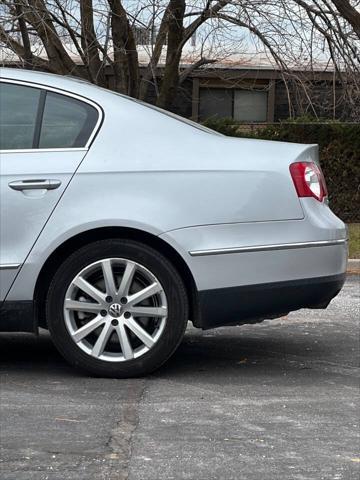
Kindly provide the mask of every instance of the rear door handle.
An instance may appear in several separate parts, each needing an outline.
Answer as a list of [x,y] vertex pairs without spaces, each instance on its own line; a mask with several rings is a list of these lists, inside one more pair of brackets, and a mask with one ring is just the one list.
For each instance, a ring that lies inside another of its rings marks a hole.
[[34,179],[32,180],[14,181],[9,183],[9,187],[15,190],[20,191],[27,190],[40,189],[53,190],[58,188],[61,184],[61,180],[51,179]]

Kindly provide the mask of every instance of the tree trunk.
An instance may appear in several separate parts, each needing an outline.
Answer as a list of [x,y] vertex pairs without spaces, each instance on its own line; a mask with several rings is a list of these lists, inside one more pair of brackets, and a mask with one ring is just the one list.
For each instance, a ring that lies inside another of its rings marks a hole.
[[183,23],[186,5],[184,0],[170,0],[169,6],[170,10],[170,14],[168,32],[168,43],[165,70],[157,103],[158,106],[165,109],[170,109],[174,100],[179,83],[179,67],[182,51],[182,42],[184,34],[184,28]]
[[91,82],[101,86],[106,86],[105,83],[104,64],[101,60],[99,54],[98,41],[95,32],[93,14],[93,5],[92,0],[80,0],[81,30],[81,42],[87,69]]
[[350,23],[358,37],[360,38],[360,13],[352,6],[348,0],[332,0],[332,2],[336,7],[340,14]]
[[28,31],[26,23],[23,14],[23,10],[21,4],[17,3],[15,6],[17,18],[18,18],[19,28],[21,33],[22,43],[23,41],[24,52],[23,59],[26,67],[30,67],[33,68],[33,57],[31,49],[31,45]]
[[169,26],[170,12],[170,5],[168,5],[163,15],[159,30],[154,47],[154,48],[149,64],[146,69],[141,80],[140,87],[140,92],[139,96],[141,100],[146,100],[149,84],[152,79],[156,80],[156,69],[158,65],[161,55],[164,46],[166,41],[166,37],[168,33]]
[[[111,18],[112,36],[114,48],[114,69],[118,74],[120,80],[122,74],[122,82],[126,84],[126,88],[125,93],[135,98],[138,98],[139,92],[139,69],[137,49],[135,38],[127,17],[127,14],[120,0],[108,0],[111,10]],[[120,72],[121,69],[125,70],[125,75]]]
[[58,34],[57,33],[48,11],[43,0],[28,0],[28,8],[25,10],[26,5],[22,2],[25,18],[32,26],[36,31],[42,42],[46,51],[49,61],[49,69],[55,73],[65,75],[74,74],[84,77],[85,76],[81,69],[74,62],[66,51]]

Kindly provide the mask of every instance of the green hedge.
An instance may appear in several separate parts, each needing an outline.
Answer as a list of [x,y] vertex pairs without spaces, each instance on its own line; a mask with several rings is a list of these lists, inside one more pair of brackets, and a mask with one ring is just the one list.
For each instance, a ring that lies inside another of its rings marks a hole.
[[320,144],[320,162],[328,185],[330,205],[333,211],[346,222],[360,222],[360,124],[349,124],[333,122],[311,122],[304,123],[304,119],[263,126],[247,126],[235,123],[230,119],[223,120],[208,120],[205,125],[226,135],[242,137],[312,144]]

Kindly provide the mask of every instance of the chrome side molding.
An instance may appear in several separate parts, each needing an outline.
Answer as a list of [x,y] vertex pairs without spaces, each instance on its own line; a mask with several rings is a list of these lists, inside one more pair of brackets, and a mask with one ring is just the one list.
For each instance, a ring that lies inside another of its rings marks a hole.
[[21,264],[3,264],[1,265],[0,263],[0,270],[15,270],[19,268]]
[[315,241],[305,242],[289,243],[279,244],[275,244],[252,246],[239,247],[216,249],[202,250],[190,251],[189,254],[194,257],[201,256],[219,255],[239,253],[261,252],[266,251],[286,250],[293,249],[312,248],[316,247],[329,246],[344,244],[349,240],[346,239],[341,239],[337,240]]

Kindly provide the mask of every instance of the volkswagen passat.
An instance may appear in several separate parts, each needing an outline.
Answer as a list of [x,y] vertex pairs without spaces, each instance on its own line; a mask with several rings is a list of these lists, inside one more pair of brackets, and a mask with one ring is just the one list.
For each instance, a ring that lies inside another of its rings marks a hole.
[[319,166],[317,146],[228,138],[171,114],[79,80],[14,69],[1,69],[0,147],[1,151],[1,313],[0,330],[37,332],[39,326],[48,329],[57,348],[68,361],[96,375],[122,377],[146,374],[162,365],[180,344],[189,318],[196,327],[206,329],[231,324],[246,324],[280,316],[301,308],[325,308],[343,285],[347,259],[346,226],[329,210],[325,182]]

